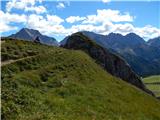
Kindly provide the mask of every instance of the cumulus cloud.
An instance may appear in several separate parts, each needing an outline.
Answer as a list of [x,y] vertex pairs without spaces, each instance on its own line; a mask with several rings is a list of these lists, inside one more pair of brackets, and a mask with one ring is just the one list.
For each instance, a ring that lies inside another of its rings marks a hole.
[[59,2],[56,7],[59,9],[61,9],[65,8],[65,7],[64,3],[60,2]]
[[5,32],[7,32],[13,30],[17,30],[18,28],[14,26],[10,26],[5,23],[1,22],[0,23],[0,27],[1,25],[0,29],[0,33]]
[[142,37],[147,40],[151,38],[156,38],[154,37],[160,36],[160,29],[157,28],[150,25],[147,25],[141,28],[137,27],[136,26],[134,32],[141,36]]
[[70,30],[70,33],[72,33],[80,31],[90,31],[98,33],[101,33],[102,32],[106,29],[102,26],[97,26],[90,24],[86,24],[88,25],[74,25],[70,28],[69,32]]
[[101,23],[105,23],[106,21],[109,22],[107,21],[116,22],[132,22],[134,18],[133,16],[132,16],[128,13],[120,13],[120,11],[116,10],[107,9],[103,9],[101,10],[97,10],[97,14],[95,15],[88,15],[86,20],[82,22],[85,23],[94,24]]
[[23,9],[28,6],[31,5],[31,6],[35,5],[35,0],[11,0],[13,1],[9,1],[6,6],[7,11],[9,12],[14,8],[19,9]]
[[69,23],[73,23],[87,19],[84,17],[75,16],[71,16],[67,18],[66,17],[66,21]]
[[71,16],[67,18],[66,17],[66,21],[70,23],[74,23],[77,21],[81,21],[81,23],[77,25],[72,25],[72,27],[66,30],[70,33],[73,33],[79,31],[84,31],[82,30],[90,31],[105,35],[111,32],[119,33],[125,35],[131,32],[133,32],[139,35],[145,39],[153,38],[159,36],[160,36],[160,29],[157,28],[149,25],[142,27],[137,27],[132,24],[132,23],[135,18],[135,17],[126,12],[124,13],[119,12],[121,11],[115,10],[107,9],[103,9],[101,10],[97,10],[97,14],[94,14],[81,17],[77,16]]
[[64,20],[56,15],[46,15],[46,17],[42,16],[43,15],[31,14],[27,16],[23,14],[22,15],[16,14],[5,13],[2,11],[0,11],[1,20],[0,21],[1,28],[0,31],[2,32],[6,32],[7,30],[7,32],[11,30],[15,30],[18,28],[14,26],[9,25],[12,23],[21,23],[25,25],[27,26],[25,27],[27,27],[39,30],[43,33],[47,35],[50,35],[54,33],[61,34],[63,34],[65,30],[64,26],[60,25],[60,24],[65,21]]
[[40,15],[32,14],[28,17],[28,21],[27,23],[29,28],[37,29],[38,30],[44,34],[48,35],[59,34],[65,34],[65,30],[64,26],[60,25],[60,22],[61,24],[64,20],[61,18],[55,15],[47,15],[46,18]]
[[24,14],[18,15],[20,14],[11,14],[7,12],[7,13],[2,12],[4,11],[0,11],[1,21],[1,22],[10,23],[11,22],[22,23],[26,21],[26,16]]
[[123,24],[111,22],[109,21],[106,22],[102,24],[97,25],[95,24],[84,24],[72,25],[72,27],[66,31],[68,31],[68,34],[74,33],[80,31],[85,31],[83,30],[88,31],[95,32],[101,34],[106,35],[112,32],[117,33],[121,33],[119,34],[125,35],[132,32],[137,34],[146,40],[159,36],[160,36],[160,29],[157,28],[149,25],[142,27],[137,27],[133,25],[130,23],[123,23]]
[[47,15],[47,19],[49,23],[53,24],[57,24],[56,25],[61,23],[65,21],[64,20],[56,15]]
[[149,38],[154,38],[158,36],[160,36],[160,29],[157,28],[150,25],[147,25],[143,27],[137,27],[129,23],[126,23],[122,24],[110,24],[109,26],[109,30],[108,27],[104,26],[104,30],[105,28],[104,32],[97,31],[99,32],[96,32],[104,35],[105,35],[111,32],[123,34],[121,35],[125,35],[132,32],[135,33],[140,36],[146,40],[151,39]]
[[88,31],[99,33],[99,34],[106,35],[112,32],[117,33],[121,33],[119,34],[125,35],[132,32],[135,33],[140,36],[146,40],[157,37],[158,36],[160,36],[160,29],[157,28],[150,25],[147,25],[143,27],[138,27],[131,25],[133,24],[128,23],[120,24],[116,24],[108,22],[108,23],[101,25],[85,24],[87,25],[73,25],[70,30],[70,33],[72,33],[85,30]]
[[23,10],[27,12],[28,11],[36,12],[38,14],[46,12],[46,8],[45,7],[40,5],[38,6],[37,7],[35,3],[37,2],[41,3],[43,1],[41,0],[13,0],[9,2],[8,2],[6,6],[6,9],[9,13],[13,8],[18,9],[19,9]]
[[134,32],[135,27],[131,24],[127,23],[123,24],[114,24],[112,27],[112,32],[120,33],[123,34],[127,34],[131,32]]
[[17,28],[18,27],[13,26],[9,25],[14,22],[15,23],[25,23],[26,21],[26,16],[24,14],[20,15],[16,14],[11,14],[7,12],[8,13],[4,13],[3,11],[0,11],[0,16],[1,16],[0,20],[0,24],[1,28],[0,26],[0,32],[6,32],[12,30],[16,30]]

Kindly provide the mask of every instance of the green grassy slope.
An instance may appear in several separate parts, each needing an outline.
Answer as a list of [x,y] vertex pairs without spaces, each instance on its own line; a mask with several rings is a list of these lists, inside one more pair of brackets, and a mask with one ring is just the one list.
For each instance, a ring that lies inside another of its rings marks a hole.
[[[112,76],[105,71],[99,66],[86,54],[80,51],[67,50],[62,48],[54,47],[50,47],[42,45],[38,45],[34,43],[21,41],[12,41],[8,40],[2,44],[2,58],[5,52],[5,60],[3,61],[13,59],[17,61],[2,66],[2,119],[5,120],[160,120],[160,101],[134,87],[117,78]],[[32,56],[25,59],[21,59],[28,56]],[[34,54],[30,55],[27,51]]]
[[155,75],[153,76],[147,77],[143,79],[143,82],[146,84],[147,88],[154,92],[154,94],[158,97],[160,97],[160,75]]

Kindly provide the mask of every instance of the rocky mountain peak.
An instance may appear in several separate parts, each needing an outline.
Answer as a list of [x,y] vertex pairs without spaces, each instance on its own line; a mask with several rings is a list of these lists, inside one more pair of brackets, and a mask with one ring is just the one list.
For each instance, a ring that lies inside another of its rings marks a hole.
[[25,40],[30,41],[34,41],[38,36],[39,38],[41,41],[39,41],[43,44],[57,46],[59,45],[55,38],[44,35],[43,35],[37,30],[26,28],[22,28],[20,31],[15,34],[10,35],[9,37],[11,38]]

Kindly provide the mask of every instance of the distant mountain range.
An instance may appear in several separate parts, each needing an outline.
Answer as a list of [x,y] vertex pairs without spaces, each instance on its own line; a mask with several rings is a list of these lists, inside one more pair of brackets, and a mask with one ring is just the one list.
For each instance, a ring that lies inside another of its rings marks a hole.
[[22,28],[20,31],[15,34],[13,34],[9,36],[10,38],[19,39],[30,41],[32,41],[36,40],[37,36],[39,38],[40,42],[40,43],[48,45],[58,46],[59,44],[56,40],[55,38],[46,36],[47,35],[43,35],[37,30],[25,28]]
[[[121,35],[122,34],[111,33],[108,35],[102,35],[91,32],[86,31],[82,31],[82,33],[90,38],[98,44],[107,49],[108,49],[114,53],[121,56],[123,58],[129,63],[132,68],[138,75],[143,76],[147,76],[156,74],[160,74],[160,48],[159,50],[160,42],[160,37],[153,39],[152,39],[147,42],[142,38],[134,33],[130,33],[125,36]],[[66,40],[66,37],[61,43],[61,44],[65,44]]]
[[[147,42],[142,38],[134,33],[130,33],[124,36],[120,34],[115,33],[111,33],[108,35],[102,35],[94,33],[95,32],[82,31],[83,34],[88,37],[94,41],[99,45],[108,50],[116,54],[126,60],[133,70],[135,72],[139,75],[145,77],[143,76],[148,76],[153,75],[160,74],[160,37],[148,40],[148,42]],[[66,42],[69,36],[68,36],[63,40],[59,43],[57,42],[55,38],[46,36],[41,34],[38,30],[29,29],[27,28],[23,28],[18,32],[9,36],[11,38],[20,39],[30,41],[38,41],[43,44],[55,46],[59,46],[59,44],[64,45],[65,45]]]
[[151,39],[147,42],[150,46],[157,47],[159,50],[160,48],[160,37],[156,37],[158,38]]

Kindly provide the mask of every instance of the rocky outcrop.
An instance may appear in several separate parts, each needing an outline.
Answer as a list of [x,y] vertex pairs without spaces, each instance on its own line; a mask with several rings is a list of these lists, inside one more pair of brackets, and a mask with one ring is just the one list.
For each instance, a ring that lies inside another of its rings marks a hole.
[[118,77],[127,82],[133,85],[150,94],[153,95],[153,93],[147,89],[146,88],[144,84],[142,82],[139,76],[138,76],[134,73],[130,67],[123,59],[116,55],[110,52],[109,50],[105,49],[91,40],[80,32],[74,34],[70,36],[69,36],[66,42],[62,47],[70,49],[81,50],[85,51],[88,54],[94,59],[95,59],[97,63],[101,66],[108,72],[114,76]]
[[37,36],[34,41],[36,43],[41,43],[41,41],[39,37]]

